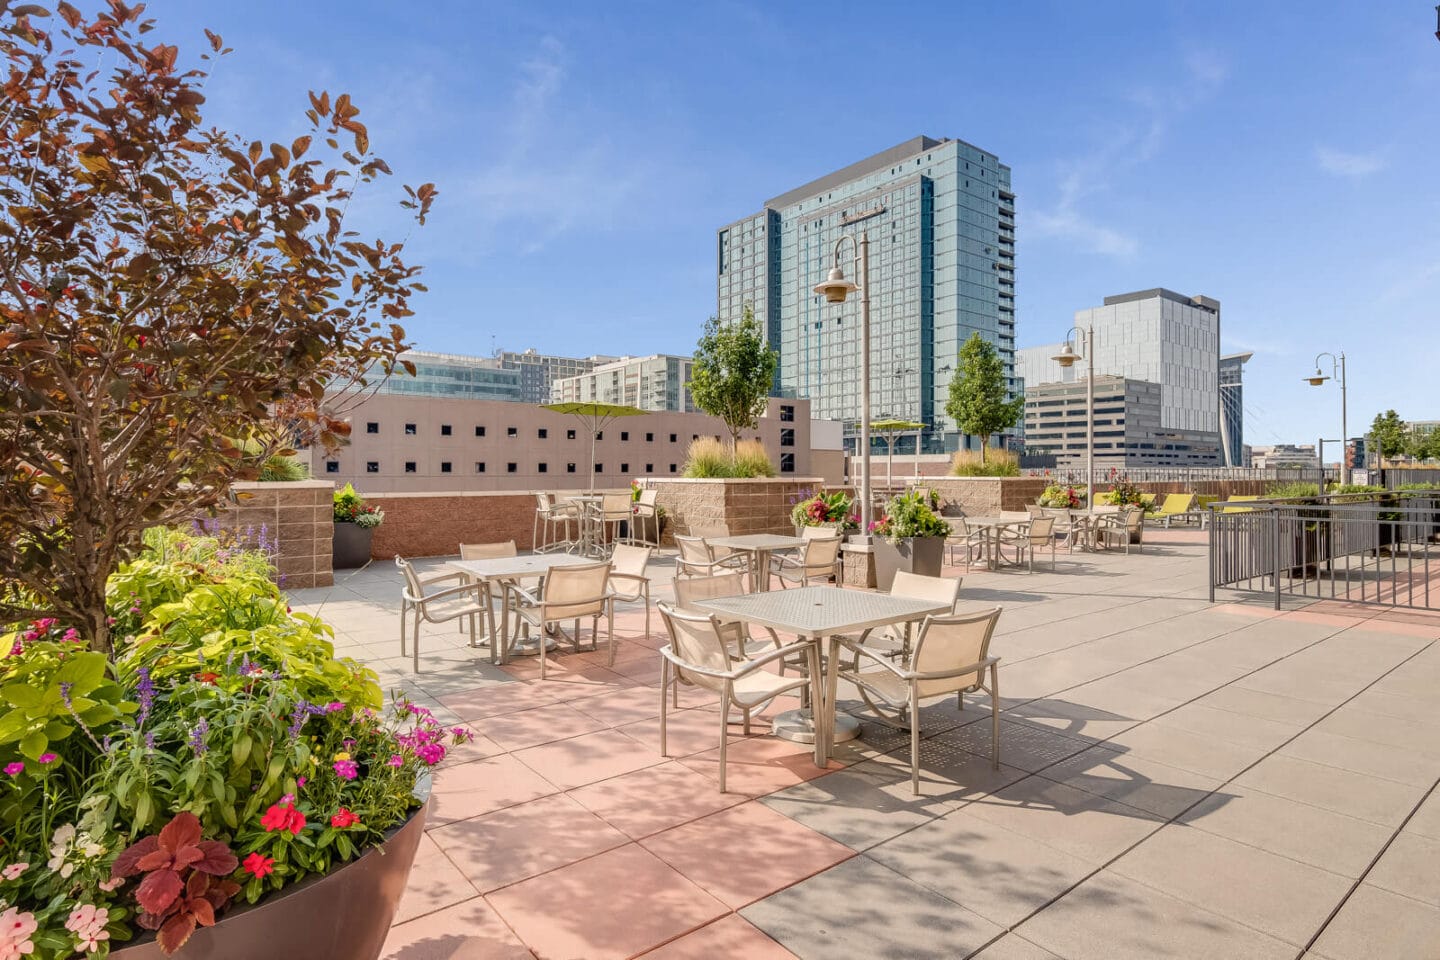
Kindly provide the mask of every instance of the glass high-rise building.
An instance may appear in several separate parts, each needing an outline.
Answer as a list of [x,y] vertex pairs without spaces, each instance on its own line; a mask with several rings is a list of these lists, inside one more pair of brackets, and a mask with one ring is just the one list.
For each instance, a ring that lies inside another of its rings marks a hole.
[[1221,410],[1220,419],[1221,444],[1225,457],[1224,466],[1244,466],[1243,393],[1243,366],[1252,356],[1251,351],[1220,356],[1218,373]]
[[[995,345],[1013,379],[1015,332],[1014,200],[1009,169],[992,154],[962,141],[920,136],[766,201],[760,212],[720,228],[717,237],[717,317],[736,320],[750,306],[780,357],[776,388],[781,395],[810,398],[814,418],[846,421],[847,442],[853,444],[861,412],[860,310],[856,297],[838,307],[812,292],[832,267],[834,246],[841,235],[869,236],[870,277],[854,277],[854,248],[847,242],[841,253],[847,277],[869,286],[871,301],[872,416],[917,420],[930,425],[923,442],[928,451],[958,449],[963,437],[943,412],[960,345],[975,332]],[[965,438],[975,448],[979,438]]]

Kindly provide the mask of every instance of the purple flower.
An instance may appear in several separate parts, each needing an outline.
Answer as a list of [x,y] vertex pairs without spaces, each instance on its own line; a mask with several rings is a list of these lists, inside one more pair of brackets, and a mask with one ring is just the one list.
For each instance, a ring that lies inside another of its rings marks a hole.
[[[4,772],[11,777],[17,776],[24,771],[24,763],[19,761],[7,764],[4,768]],[[399,759],[397,757],[392,759]]]
[[443,760],[446,752],[444,745],[436,743],[425,743],[416,747],[416,755],[429,766],[433,766]]
[[333,768],[337,775],[346,780],[354,780],[358,775],[358,767],[354,760],[341,760],[334,763]]
[[137,719],[137,726],[143,726],[151,711],[155,690],[153,681],[151,677],[149,668],[141,667],[137,672],[139,679],[137,683],[136,690],[139,703],[139,711]]
[[148,750],[154,750],[156,746],[155,739],[155,735],[153,731],[147,731],[144,735],[144,741],[145,745]]
[[188,743],[197,757],[202,756],[206,751],[205,737],[208,732],[208,721],[202,717],[192,731],[189,738]]

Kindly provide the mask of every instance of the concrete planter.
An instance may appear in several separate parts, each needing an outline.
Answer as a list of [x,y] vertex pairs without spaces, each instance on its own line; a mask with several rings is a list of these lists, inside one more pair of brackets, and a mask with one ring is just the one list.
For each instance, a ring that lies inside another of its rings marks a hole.
[[334,526],[333,553],[333,569],[351,569],[363,566],[370,561],[374,528],[365,528],[349,522],[336,522]]
[[831,489],[817,478],[708,479],[649,479],[641,482],[657,491],[657,505],[665,509],[671,521],[665,535],[667,545],[672,545],[674,533],[705,536],[728,536],[754,534],[791,535],[795,529],[790,513],[795,503],[821,488]]
[[[383,843],[369,849],[357,859],[322,876],[312,877],[252,905],[235,908],[221,915],[213,927],[199,927],[177,955],[192,960],[251,960],[262,957],[344,958],[348,960],[375,960],[379,957],[407,881],[424,830],[428,802],[387,835]],[[168,960],[149,932],[145,938],[111,951],[113,960]]]
[[919,575],[936,577],[941,576],[945,541],[945,537],[900,538],[893,543],[881,537],[873,537],[872,542],[876,588],[884,593],[890,590],[897,572],[903,571]]
[[812,524],[808,526],[794,526],[794,535],[797,537],[803,537],[805,529],[814,528],[825,528],[844,539],[854,530],[847,528],[846,524],[839,522],[827,522],[819,524]]

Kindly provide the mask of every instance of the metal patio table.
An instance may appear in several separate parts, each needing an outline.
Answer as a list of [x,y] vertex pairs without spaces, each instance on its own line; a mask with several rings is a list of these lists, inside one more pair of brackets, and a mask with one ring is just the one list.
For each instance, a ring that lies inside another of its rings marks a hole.
[[[485,585],[487,597],[489,592],[489,582],[493,580],[517,580],[544,576],[553,568],[595,564],[595,559],[565,553],[555,554],[536,554],[478,560],[456,560],[447,562],[447,566]],[[492,663],[505,663],[508,658],[507,642],[510,632],[508,604],[502,601],[501,628],[497,635],[493,602],[487,604],[487,624]],[[536,639],[532,644],[518,645],[522,653],[538,653],[540,640]],[[501,643],[494,642],[497,636],[501,638]]]
[[838,682],[839,637],[893,624],[951,612],[950,604],[830,586],[808,586],[693,602],[694,609],[787,633],[818,644],[828,640],[823,685],[812,677],[812,709],[787,711],[776,718],[771,730],[780,738],[815,743],[815,763],[823,768],[828,762],[833,744],[859,736],[859,720],[837,716],[836,701]]
[[980,527],[986,532],[986,556],[987,568],[993,570],[998,569],[1000,562],[1000,539],[1002,531],[1012,527],[1027,528],[1031,522],[1029,518],[987,517],[968,517],[964,518],[968,527]]
[[803,547],[806,542],[803,538],[791,536],[768,534],[743,535],[706,538],[706,543],[712,546],[726,547],[736,551],[749,554],[753,565],[755,590],[759,592],[767,592],[769,588],[769,564],[771,555],[775,552]]
[[601,516],[601,507],[604,497],[598,493],[566,496],[567,501],[576,505],[578,522],[576,549],[580,554],[597,558],[604,556],[603,539],[603,524]]

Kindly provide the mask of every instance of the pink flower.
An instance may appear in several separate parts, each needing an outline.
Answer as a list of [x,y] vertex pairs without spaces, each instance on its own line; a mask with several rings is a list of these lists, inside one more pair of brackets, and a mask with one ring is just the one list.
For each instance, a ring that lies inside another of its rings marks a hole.
[[37,930],[38,925],[32,913],[20,913],[17,907],[10,907],[0,914],[0,958],[16,958],[33,953],[34,945],[29,936]]
[[302,776],[296,779],[297,789],[303,789],[308,781],[308,778]]
[[16,761],[8,764],[4,767],[4,772],[11,777],[17,776],[24,771],[24,766],[23,762]]
[[331,818],[330,822],[332,827],[339,829],[344,829],[360,823],[360,818],[347,808],[341,807]]
[[40,764],[50,764],[59,758],[54,752],[44,752],[37,759]]
[[112,879],[100,882],[98,885],[99,889],[106,892],[112,892],[124,884],[125,880],[122,878],[112,878]]
[[393,768],[398,768],[403,766],[403,760],[400,754],[393,754],[387,762],[387,765]]
[[28,869],[29,863],[14,863],[0,870],[0,877],[7,881],[16,879]]
[[341,711],[345,708],[345,703],[337,701],[333,701],[326,704],[324,709],[328,713],[333,713]]
[[77,948],[80,952],[98,951],[100,943],[110,938],[105,928],[108,923],[109,910],[89,904],[83,904],[71,911],[64,927],[74,933],[78,941]]
[[293,805],[295,801],[295,795],[287,793],[281,797],[279,802],[284,805]]
[[415,751],[417,756],[428,765],[433,766],[443,760],[446,752],[444,745],[436,743],[427,743],[416,747]]
[[333,765],[334,772],[343,779],[348,780],[354,780],[358,775],[358,765],[352,760],[341,760],[335,762]]

